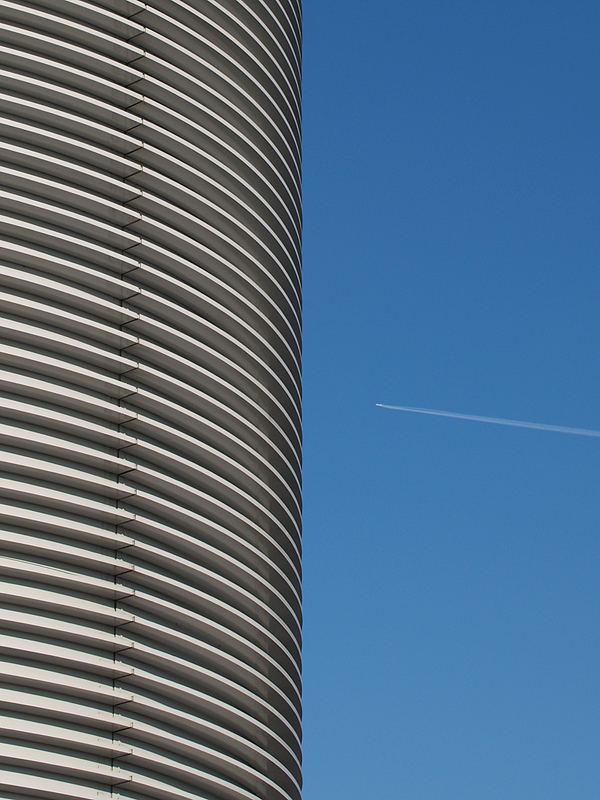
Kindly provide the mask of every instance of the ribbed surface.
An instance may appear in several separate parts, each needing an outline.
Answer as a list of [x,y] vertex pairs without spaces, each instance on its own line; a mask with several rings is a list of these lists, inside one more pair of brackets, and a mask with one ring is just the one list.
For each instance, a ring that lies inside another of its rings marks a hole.
[[300,13],[299,0],[2,0],[0,7],[0,261],[2,365],[0,523],[2,527],[0,674],[0,796],[10,797],[265,800],[298,800],[300,793],[300,177],[299,89]]

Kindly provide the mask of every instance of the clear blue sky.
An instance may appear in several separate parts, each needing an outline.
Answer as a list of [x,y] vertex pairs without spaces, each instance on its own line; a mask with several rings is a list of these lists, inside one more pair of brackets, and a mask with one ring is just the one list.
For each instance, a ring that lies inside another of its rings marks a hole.
[[599,387],[599,65],[600,7],[597,2],[560,1],[304,0],[305,350],[305,800],[599,800],[599,785],[599,440],[383,411],[375,402],[420,406],[600,429]]

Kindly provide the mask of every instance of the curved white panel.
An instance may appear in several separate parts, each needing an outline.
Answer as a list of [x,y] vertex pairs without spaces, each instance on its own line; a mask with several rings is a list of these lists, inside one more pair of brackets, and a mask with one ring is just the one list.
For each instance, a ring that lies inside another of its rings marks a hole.
[[299,800],[301,751],[301,538],[300,3],[293,0],[6,0],[0,7],[0,576],[0,740],[0,795],[4,797],[208,800]]

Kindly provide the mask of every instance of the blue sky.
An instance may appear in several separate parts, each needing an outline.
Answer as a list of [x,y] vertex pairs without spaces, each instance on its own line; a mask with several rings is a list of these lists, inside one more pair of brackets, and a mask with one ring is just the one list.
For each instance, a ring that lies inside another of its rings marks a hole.
[[381,402],[600,429],[598,349],[600,115],[598,101],[600,6],[592,2],[473,2],[304,0],[305,406],[305,800],[355,800],[373,797],[414,800],[598,800],[599,636],[598,440],[387,411],[374,406]]

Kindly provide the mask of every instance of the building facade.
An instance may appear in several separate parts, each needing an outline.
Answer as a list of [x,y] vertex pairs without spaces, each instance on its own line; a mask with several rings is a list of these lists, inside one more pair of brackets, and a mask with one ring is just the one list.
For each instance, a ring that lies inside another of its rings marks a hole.
[[4,0],[0,5],[0,113],[1,469],[0,794],[3,798],[219,800],[299,800],[301,788],[300,575],[301,492],[300,66],[301,0]]

